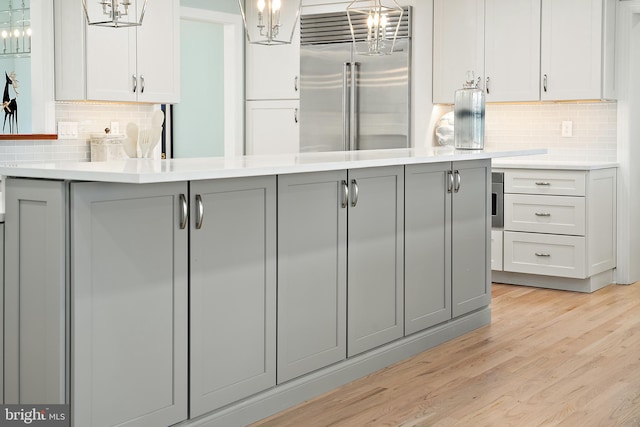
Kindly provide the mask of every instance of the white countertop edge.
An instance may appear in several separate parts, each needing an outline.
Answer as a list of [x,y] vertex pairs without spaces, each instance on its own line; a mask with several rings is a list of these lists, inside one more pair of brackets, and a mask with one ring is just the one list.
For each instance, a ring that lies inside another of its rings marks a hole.
[[454,150],[448,146],[419,149],[374,150],[353,152],[335,152],[264,156],[249,156],[230,158],[223,157],[161,160],[145,159],[129,159],[121,161],[103,162],[61,162],[0,165],[0,175],[13,177],[127,183],[157,183],[274,175],[374,167],[498,158],[544,154],[546,149],[535,149],[504,151],[488,151]]
[[492,162],[493,169],[543,169],[566,170],[580,170],[584,171],[593,170],[613,168],[618,168],[620,164],[616,162],[598,161],[581,161],[554,159],[545,158],[539,159],[535,156],[523,158],[503,158]]

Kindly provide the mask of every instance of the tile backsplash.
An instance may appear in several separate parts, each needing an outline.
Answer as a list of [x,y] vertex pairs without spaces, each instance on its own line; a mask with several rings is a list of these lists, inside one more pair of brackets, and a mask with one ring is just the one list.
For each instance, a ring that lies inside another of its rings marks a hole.
[[[617,133],[617,104],[613,102],[577,103],[506,104],[490,104],[486,105],[485,147],[493,149],[523,149],[531,147],[546,148],[548,153],[545,157],[560,160],[583,161],[617,161],[616,137]],[[562,121],[572,121],[572,137],[562,137]]]
[[61,121],[78,123],[78,139],[58,140],[10,141],[0,141],[0,162],[7,163],[43,161],[90,161],[90,138],[92,134],[103,133],[105,128],[109,127],[111,122],[118,122],[120,127],[120,133],[125,133],[126,123],[133,122],[140,126],[149,121],[152,113],[159,106],[150,104],[130,104],[78,103],[66,103],[58,102],[56,106],[56,123]]
[[[617,103],[611,102],[576,103],[501,104],[488,104],[486,108],[485,147],[492,149],[520,149],[532,147],[546,148],[549,154],[542,156],[559,160],[592,161],[616,161]],[[90,161],[90,135],[100,133],[114,121],[119,122],[121,134],[129,121],[143,126],[158,106],[149,104],[62,103],[56,103],[56,121],[78,122],[79,138],[71,140],[37,141],[0,141],[0,162],[67,161]],[[561,137],[562,121],[572,121],[572,137]]]

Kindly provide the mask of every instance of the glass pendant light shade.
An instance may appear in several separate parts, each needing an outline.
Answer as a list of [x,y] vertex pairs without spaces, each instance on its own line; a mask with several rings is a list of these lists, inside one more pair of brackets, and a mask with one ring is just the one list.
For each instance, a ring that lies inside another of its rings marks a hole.
[[292,40],[298,22],[302,0],[238,0],[245,27],[246,35],[248,43],[268,45],[290,44]]
[[347,12],[351,33],[357,54],[372,55],[381,55],[392,54],[404,11],[395,0],[353,0],[347,8]]
[[93,25],[109,27],[129,27],[142,25],[143,20],[148,0],[82,0],[82,2],[88,25]]

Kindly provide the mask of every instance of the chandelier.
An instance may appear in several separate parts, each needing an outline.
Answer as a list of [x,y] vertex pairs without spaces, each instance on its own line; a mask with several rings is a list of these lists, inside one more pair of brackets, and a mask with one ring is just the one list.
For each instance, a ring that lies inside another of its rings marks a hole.
[[380,55],[391,54],[395,45],[396,39],[403,15],[403,10],[395,0],[353,0],[347,8],[347,12],[352,38],[358,54],[373,55]]
[[143,20],[148,0],[144,0],[142,8],[138,17],[135,0],[82,0],[82,2],[88,25],[92,25],[119,28],[117,27],[129,27],[142,25]]
[[247,41],[252,44],[273,45],[290,44],[292,40],[298,21],[300,13],[300,9],[302,0],[238,0],[242,16],[244,22]]

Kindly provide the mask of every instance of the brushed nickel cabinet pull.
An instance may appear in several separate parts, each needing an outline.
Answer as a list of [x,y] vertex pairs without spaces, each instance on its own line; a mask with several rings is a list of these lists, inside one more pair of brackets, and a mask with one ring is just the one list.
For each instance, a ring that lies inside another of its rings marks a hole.
[[357,182],[354,178],[351,182],[353,190],[353,196],[351,205],[352,207],[356,207],[359,197],[359,190]]
[[536,211],[535,216],[542,217],[550,217],[551,215],[551,213],[545,212],[537,212]]
[[455,177],[455,181],[454,192],[457,193],[459,192],[461,184],[461,178],[460,174],[458,170],[455,170],[454,173]]
[[196,209],[196,229],[201,229],[203,221],[204,211],[203,203],[201,195],[196,195],[195,198],[197,211]]
[[535,256],[540,257],[549,257],[552,256],[548,253],[535,252]]
[[349,188],[348,184],[346,180],[342,180],[343,194],[342,202],[341,206],[342,208],[346,208],[348,207],[349,195]]
[[142,75],[140,76],[141,84],[141,93],[144,93],[145,87],[145,79],[144,75]]
[[544,74],[543,77],[543,88],[544,92],[547,92],[548,90],[548,79],[547,74]]
[[132,76],[133,89],[133,93],[135,93],[137,90],[137,76],[138,75],[134,74]]
[[184,194],[180,194],[181,213],[180,224],[180,229],[185,229],[187,225],[188,221],[188,203],[185,195]]
[[535,185],[540,186],[550,186],[551,184],[550,182],[546,182],[543,181],[539,182],[535,182]]

